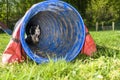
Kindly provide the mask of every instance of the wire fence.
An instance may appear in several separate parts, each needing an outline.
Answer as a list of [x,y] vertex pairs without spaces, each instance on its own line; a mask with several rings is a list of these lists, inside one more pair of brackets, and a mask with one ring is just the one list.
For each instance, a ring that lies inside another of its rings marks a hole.
[[97,31],[106,31],[110,30],[115,31],[116,30],[120,30],[120,23],[118,22],[113,22],[110,24],[105,24],[105,22],[99,23],[100,22],[96,22],[95,26],[96,24],[95,29]]

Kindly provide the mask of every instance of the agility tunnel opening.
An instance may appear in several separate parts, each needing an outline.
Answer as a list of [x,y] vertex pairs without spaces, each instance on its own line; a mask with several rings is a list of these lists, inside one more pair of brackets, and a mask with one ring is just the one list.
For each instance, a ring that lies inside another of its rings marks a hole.
[[[48,62],[50,57],[52,59],[55,61],[59,59],[65,59],[66,61],[70,61],[74,59],[80,52],[83,46],[85,38],[85,29],[83,21],[80,15],[76,9],[67,3],[62,1],[45,1],[34,5],[28,10],[24,16],[21,21],[20,38],[21,43],[23,48],[28,56],[34,61],[38,63],[47,62]],[[38,26],[39,24],[40,33],[39,42],[36,44],[29,44],[26,42],[26,38],[25,33],[27,36],[30,35],[30,29],[34,28],[34,26]]]

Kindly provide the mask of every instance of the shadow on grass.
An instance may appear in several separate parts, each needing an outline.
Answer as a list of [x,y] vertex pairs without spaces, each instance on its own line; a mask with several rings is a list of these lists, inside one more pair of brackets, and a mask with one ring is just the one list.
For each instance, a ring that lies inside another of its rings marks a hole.
[[[77,56],[75,60],[77,59],[78,60],[82,60],[83,61],[90,58],[96,59],[102,56],[106,57],[119,58],[120,60],[120,50],[115,49],[104,46],[97,45],[97,52],[93,53],[93,55],[92,56],[88,56],[84,54],[81,54],[81,53]],[[74,62],[74,61],[73,60],[73,62]]]
[[[115,58],[119,58],[120,60],[120,50],[115,49],[104,46],[97,45],[97,52],[93,53],[93,55],[92,56],[88,56],[84,54],[81,54],[81,53],[72,61],[73,63],[77,61],[78,60],[80,60],[84,62],[87,60],[88,61],[92,59],[95,60],[93,59],[97,59],[101,57],[101,56]],[[34,64],[35,62],[28,57],[26,61],[24,62],[30,64]],[[0,57],[0,59],[1,59],[1,58]]]

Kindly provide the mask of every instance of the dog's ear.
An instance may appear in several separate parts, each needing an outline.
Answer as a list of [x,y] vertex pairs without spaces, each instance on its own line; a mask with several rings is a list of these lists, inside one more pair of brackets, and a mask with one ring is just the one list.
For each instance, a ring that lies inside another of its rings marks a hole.
[[37,29],[41,28],[39,27],[41,26],[37,25]]
[[35,32],[36,26],[31,26],[30,29],[30,34],[33,34],[31,35],[35,34]]

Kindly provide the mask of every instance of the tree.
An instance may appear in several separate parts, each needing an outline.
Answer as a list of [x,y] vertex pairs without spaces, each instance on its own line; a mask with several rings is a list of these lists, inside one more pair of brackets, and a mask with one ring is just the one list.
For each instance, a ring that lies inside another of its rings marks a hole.
[[5,23],[9,25],[7,26],[11,26],[9,27],[13,29],[15,24],[20,18],[24,16],[25,12],[34,4],[38,2],[42,1],[44,0],[30,0],[32,1],[26,0],[0,0],[0,21],[4,22]]
[[0,21],[4,22],[5,24],[6,22],[6,9],[7,5],[5,0],[1,0],[0,3],[1,4],[0,7]]
[[87,17],[86,18],[87,22],[91,22],[89,24],[91,23],[92,27],[95,23],[96,22],[104,22],[104,21],[109,24],[110,23],[113,21],[116,21],[118,18],[119,17],[117,11],[114,6],[114,5],[110,3],[110,0],[91,0],[91,3],[90,1],[87,7],[86,12]]

